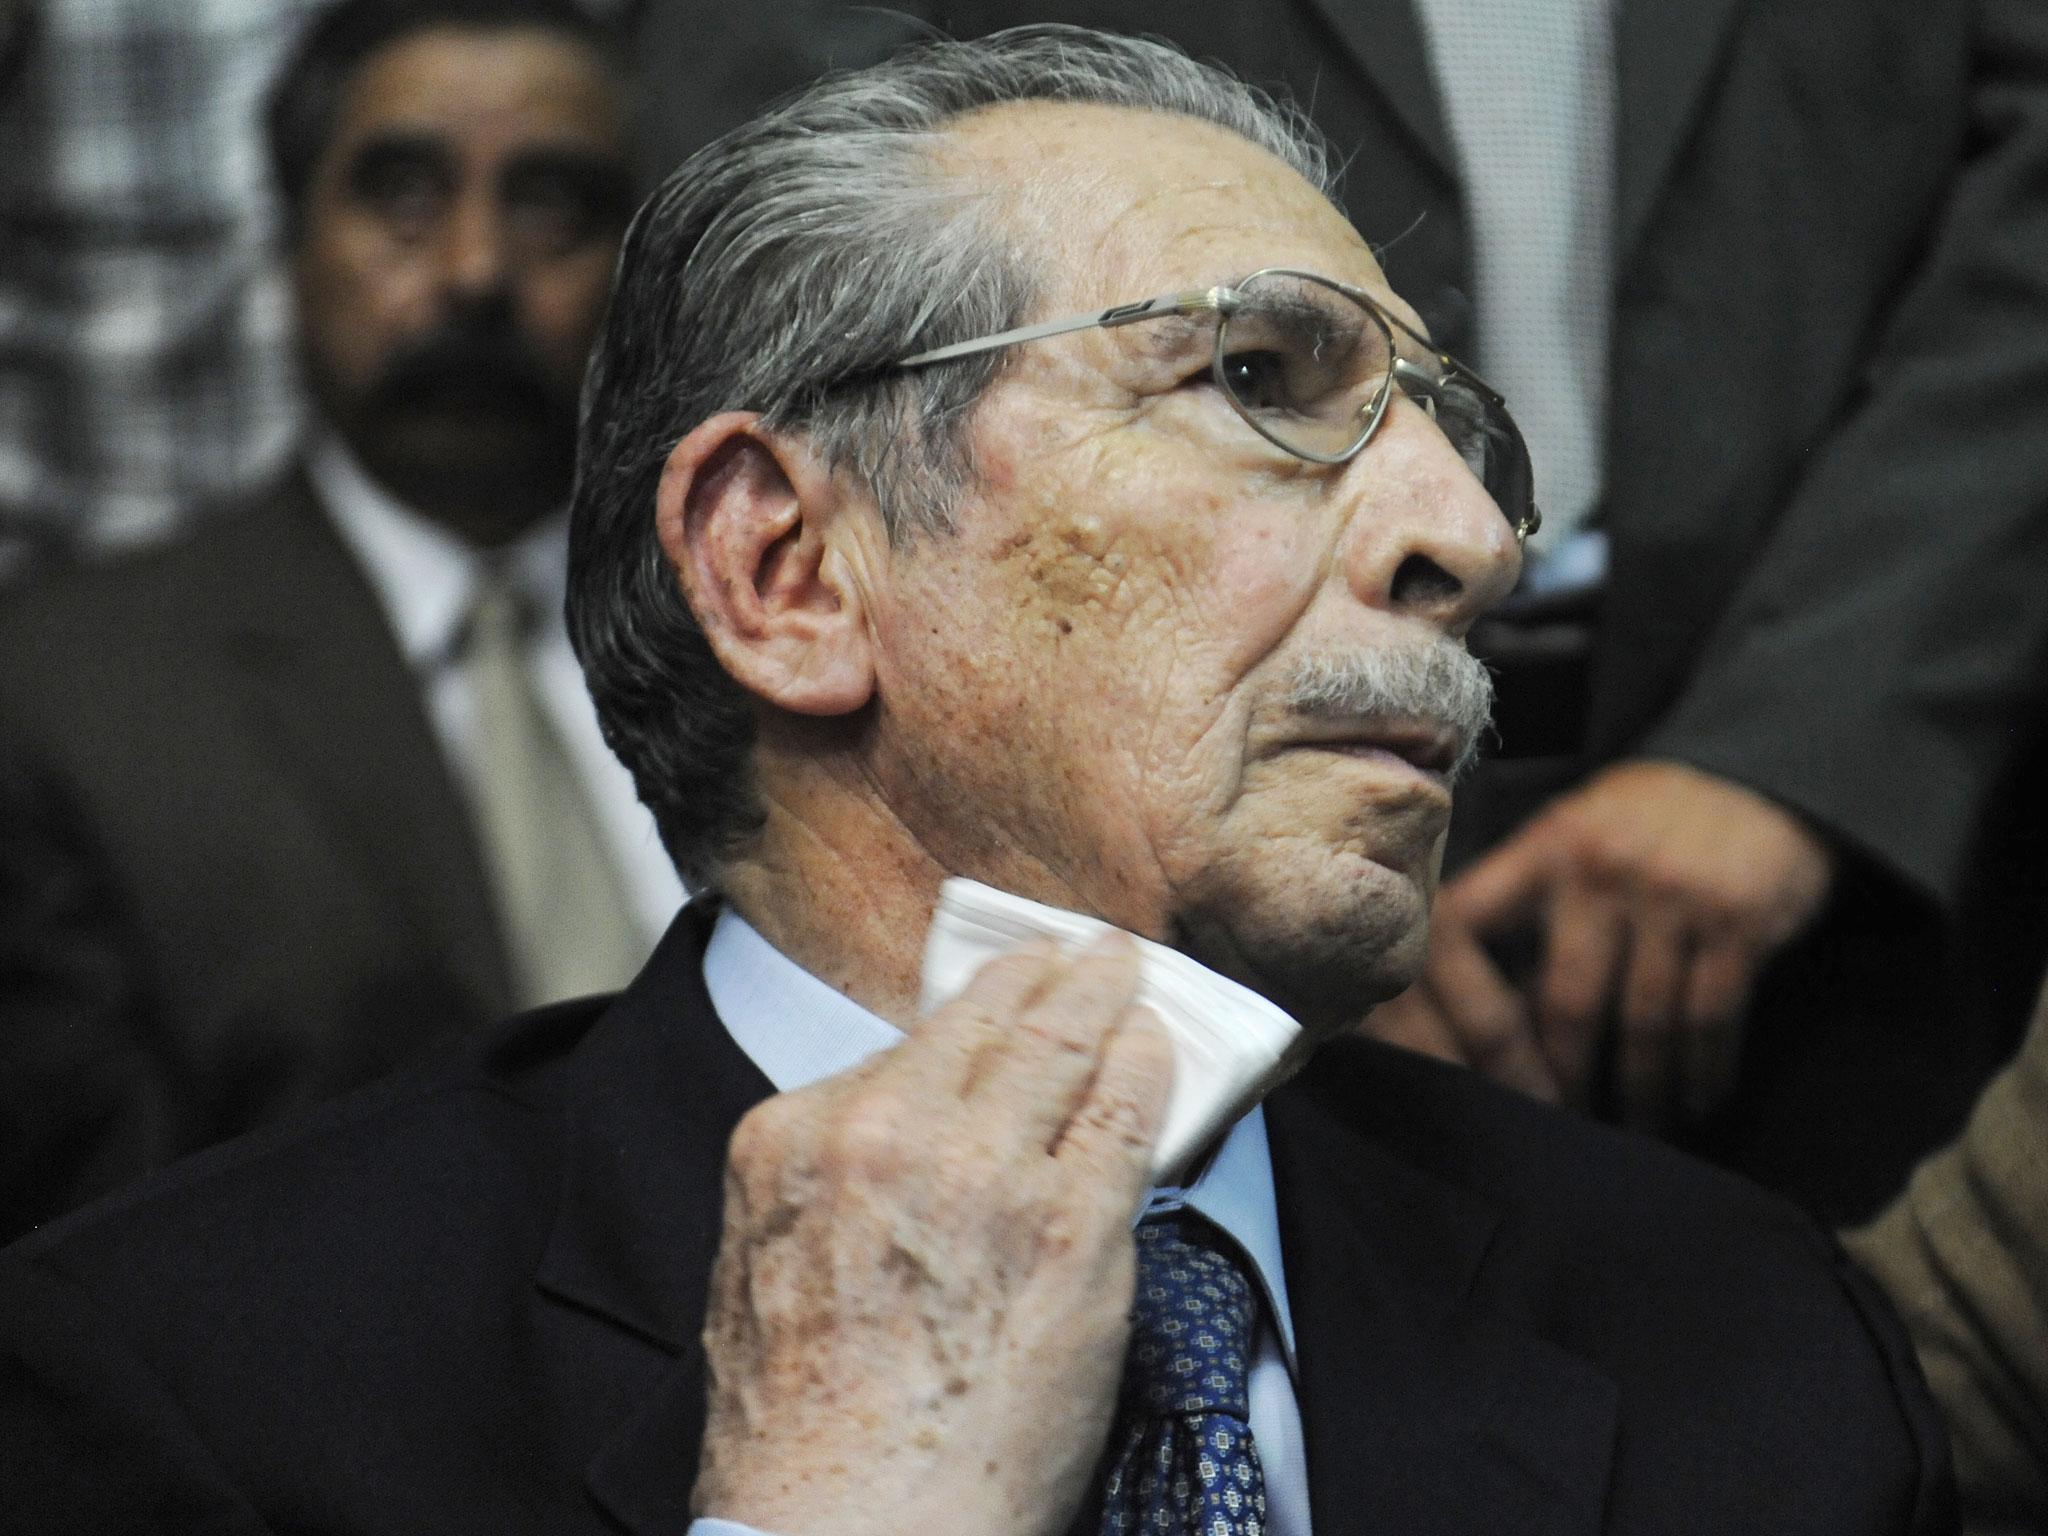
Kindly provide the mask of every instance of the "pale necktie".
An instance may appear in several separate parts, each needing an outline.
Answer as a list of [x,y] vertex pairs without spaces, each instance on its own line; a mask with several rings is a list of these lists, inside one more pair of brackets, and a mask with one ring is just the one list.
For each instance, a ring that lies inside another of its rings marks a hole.
[[645,956],[625,889],[577,772],[534,684],[529,644],[539,625],[538,605],[500,571],[482,575],[455,652],[472,693],[476,729],[473,778],[475,814],[515,970],[517,1003],[527,1006],[624,986]]

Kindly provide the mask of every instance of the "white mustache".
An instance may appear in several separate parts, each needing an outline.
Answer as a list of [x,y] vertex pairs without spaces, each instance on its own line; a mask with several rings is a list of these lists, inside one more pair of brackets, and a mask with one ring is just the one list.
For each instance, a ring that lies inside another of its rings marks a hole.
[[1446,732],[1458,743],[1452,778],[1462,775],[1477,757],[1481,735],[1489,723],[1494,693],[1493,679],[1483,664],[1456,641],[1442,639],[1367,650],[1323,653],[1302,658],[1291,671],[1285,703],[1292,714],[1314,718],[1422,722]]

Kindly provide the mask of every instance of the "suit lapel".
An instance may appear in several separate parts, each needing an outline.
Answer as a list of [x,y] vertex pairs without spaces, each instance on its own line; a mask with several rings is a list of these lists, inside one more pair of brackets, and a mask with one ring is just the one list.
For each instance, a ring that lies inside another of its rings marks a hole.
[[1696,120],[1703,97],[1732,32],[1732,22],[1743,0],[1684,0],[1680,3],[1651,4],[1643,0],[1618,0],[1615,43],[1618,77],[1616,255],[1618,267],[1628,259],[1644,232],[1684,142]]
[[1304,0],[1308,10],[1320,16],[1440,173],[1454,183],[1460,178],[1459,161],[1435,82],[1434,70],[1414,0]]
[[484,1018],[509,1007],[509,970],[470,821],[431,731],[416,679],[392,638],[372,590],[345,551],[304,481],[296,476],[280,492],[279,504],[243,521],[213,622],[225,667],[243,682],[254,728],[335,833],[337,846],[359,858],[364,878],[426,935],[422,947],[441,959]]
[[569,1161],[553,1226],[535,1277],[545,1312],[566,1308],[611,1326],[613,1348],[635,1362],[634,1376],[649,1381],[636,1407],[587,1464],[586,1481],[597,1502],[630,1532],[675,1532],[685,1529],[705,1411],[704,1363],[699,1338],[720,1230],[722,1180],[727,1142],[740,1116],[774,1089],[716,1019],[700,971],[713,908],[700,901],[677,919],[643,972],[579,1050],[569,1098]]
[[1356,1134],[1301,1091],[1289,1088],[1268,1101],[1268,1115],[1288,1287],[1297,1341],[1300,1397],[1316,1536],[1422,1535],[1498,1528],[1504,1510],[1521,1536],[1585,1536],[1600,1529],[1615,1435],[1617,1391],[1605,1374],[1492,1311],[1473,1297],[1498,1227],[1497,1216],[1462,1188],[1401,1162]]

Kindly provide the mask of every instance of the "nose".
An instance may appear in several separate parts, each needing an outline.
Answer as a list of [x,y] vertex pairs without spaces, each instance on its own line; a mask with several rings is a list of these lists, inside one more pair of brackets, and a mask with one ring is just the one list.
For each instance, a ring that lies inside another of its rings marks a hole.
[[1343,494],[1353,499],[1341,553],[1345,578],[1358,598],[1368,605],[1420,619],[1445,633],[1461,637],[1479,616],[1508,595],[1520,574],[1521,552],[1507,517],[1426,413],[1412,401],[1397,395],[1372,442],[1346,467]]
[[474,299],[504,291],[510,279],[511,250],[502,216],[492,200],[481,196],[461,197],[443,224],[438,255],[443,289],[453,298]]

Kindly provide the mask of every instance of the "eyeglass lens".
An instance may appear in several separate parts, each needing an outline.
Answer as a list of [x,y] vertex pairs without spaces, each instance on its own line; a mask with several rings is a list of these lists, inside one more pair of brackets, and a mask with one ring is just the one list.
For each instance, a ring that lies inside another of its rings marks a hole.
[[1306,278],[1282,273],[1259,273],[1237,287],[1238,304],[1220,321],[1217,341],[1219,381],[1249,422],[1283,446],[1319,459],[1345,455],[1370,433],[1385,405],[1395,352],[1392,334],[1383,319],[1338,290]]
[[[1385,318],[1339,289],[1304,275],[1263,271],[1238,285],[1238,304],[1218,322],[1217,369],[1221,384],[1248,422],[1279,445],[1311,459],[1333,461],[1349,456],[1377,427],[1395,383],[1396,341]],[[1528,513],[1529,488],[1526,453],[1510,419],[1456,370],[1444,375],[1432,359],[1426,365],[1408,362],[1399,370],[1402,387],[1423,406],[1512,523]]]

